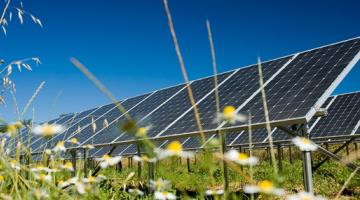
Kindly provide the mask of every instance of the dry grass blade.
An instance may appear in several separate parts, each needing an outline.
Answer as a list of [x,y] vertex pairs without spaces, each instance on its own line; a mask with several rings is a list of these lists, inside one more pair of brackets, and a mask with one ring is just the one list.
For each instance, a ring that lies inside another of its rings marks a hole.
[[71,59],[72,64],[80,70],[86,77],[92,81],[99,90],[103,93],[114,103],[121,113],[123,113],[126,118],[130,121],[132,120],[131,116],[128,113],[126,109],[122,106],[120,102],[116,100],[116,99],[112,94],[96,77],[81,63],[75,58],[71,58],[70,61]]
[[217,72],[217,66],[216,61],[215,50],[213,41],[211,28],[209,20],[207,20],[206,23],[207,27],[208,35],[210,46],[212,58],[212,62],[214,75],[214,81],[216,104],[216,108],[217,112],[220,112],[220,103],[218,91],[218,87]]
[[201,123],[199,114],[197,106],[195,102],[192,90],[189,81],[185,67],[183,59],[181,53],[179,45],[175,31],[170,11],[168,5],[167,0],[163,0],[164,5],[168,20],[168,23],[173,41],[180,66],[184,79],[188,93],[191,104],[193,108],[196,121],[201,137],[203,145],[204,144],[206,139],[204,134],[202,125]]
[[343,185],[339,192],[337,194],[335,198],[335,200],[339,199],[340,196],[346,187],[349,183],[350,181],[356,174],[359,169],[359,167],[357,167],[350,175]]
[[9,6],[11,0],[9,0],[7,1],[2,14],[0,20],[0,25],[4,24],[3,23],[4,18],[7,10]]
[[15,112],[18,119],[16,120],[20,120],[20,113],[19,108],[17,102],[17,100],[15,94],[13,90],[10,90],[10,92],[12,99],[14,107]]
[[269,141],[271,158],[274,169],[275,174],[277,177],[278,173],[278,170],[275,157],[275,153],[273,147],[273,141],[271,133],[271,129],[269,115],[266,97],[265,91],[263,78],[262,67],[260,58],[258,58],[258,66],[259,80],[259,84],[261,92],[263,104],[265,118],[266,124],[266,128],[268,135],[268,139]]
[[39,93],[43,87],[45,83],[45,81],[41,82],[41,83],[32,96],[27,103],[23,110],[21,114],[21,119],[27,111],[30,106],[35,99],[36,97]]

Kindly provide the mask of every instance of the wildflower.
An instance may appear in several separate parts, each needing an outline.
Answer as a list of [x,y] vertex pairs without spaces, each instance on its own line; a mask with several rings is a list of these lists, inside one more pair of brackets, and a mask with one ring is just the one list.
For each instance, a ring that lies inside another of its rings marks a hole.
[[38,180],[45,182],[51,182],[52,178],[50,174],[47,174],[42,173],[38,174],[35,174],[34,177],[37,181]]
[[102,156],[104,157],[98,158],[95,160],[100,161],[100,164],[101,168],[108,168],[106,167],[115,165],[120,162],[122,157],[120,156],[112,157],[106,154],[106,155]]
[[144,195],[144,192],[138,189],[129,189],[128,192],[134,194],[138,196],[140,196]]
[[39,172],[43,171],[47,172],[51,172],[51,169],[47,167],[41,166],[43,165],[39,165],[35,167],[30,169],[31,172]]
[[315,151],[317,148],[317,146],[310,140],[306,138],[302,137],[296,137],[292,139],[292,141],[295,145],[299,147],[301,151]]
[[45,152],[45,154],[49,155],[53,154],[52,153],[51,149],[46,149]]
[[4,181],[5,180],[4,176],[0,175],[0,183]]
[[76,189],[79,194],[85,194],[87,189],[87,188],[84,183],[83,183],[79,181],[78,180],[75,184]]
[[108,119],[104,119],[103,124],[103,128],[108,128],[109,124],[107,120]]
[[66,149],[64,145],[64,141],[59,141],[55,147],[53,149],[54,152],[62,152],[60,151],[65,152],[66,152]]
[[74,171],[73,165],[70,161],[66,161],[65,164],[60,166],[61,169],[64,169],[70,171]]
[[11,168],[15,169],[16,170],[20,170],[21,169],[19,163],[15,160],[11,160],[10,163]]
[[206,190],[205,193],[206,196],[220,195],[224,194],[224,190],[220,189],[221,190],[216,190],[208,189],[210,190]]
[[226,151],[225,156],[224,154],[225,158],[229,160],[237,163],[241,165],[250,165],[252,166],[257,164],[258,162],[258,158],[254,157],[250,157],[246,154],[244,153],[240,153],[236,150],[231,150],[227,152]]
[[176,196],[173,194],[169,192],[165,191],[161,192],[162,191],[155,191],[154,196],[155,199],[158,200],[168,200],[166,199],[172,200],[176,199]]
[[42,125],[38,125],[33,128],[32,132],[36,135],[40,135],[46,137],[50,137],[56,134],[62,133],[64,130],[65,129],[64,126],[55,124],[48,124],[46,123]]
[[286,200],[325,200],[327,199],[321,196],[315,196],[315,195],[311,193],[305,192],[301,191],[303,192],[300,192],[296,194],[287,196]]
[[273,183],[271,181],[265,180],[264,181],[260,181],[257,185],[245,185],[244,190],[245,193],[247,193],[251,194],[261,192],[259,193],[272,194],[279,196],[280,196],[284,194],[284,190],[283,189],[274,187]]
[[87,149],[94,149],[95,147],[94,146],[90,144],[86,144],[85,147]]
[[150,180],[150,186],[151,188],[156,190],[159,191],[163,191],[169,189],[171,187],[170,182],[170,181],[162,179],[163,178],[160,178],[155,181],[154,180]]
[[134,177],[135,173],[136,172],[130,172],[124,182],[126,182],[130,180]]
[[183,149],[182,144],[178,141],[174,141],[167,145],[167,146],[165,150],[159,149],[156,150],[156,152],[158,155],[159,159],[171,156],[176,156],[188,158],[193,157],[194,153],[193,152],[183,151]]
[[223,111],[222,113],[218,113],[216,118],[215,122],[218,123],[225,121],[231,124],[235,124],[237,122],[246,122],[247,118],[247,117],[241,114],[237,114],[236,111],[235,107],[231,106],[226,106]]
[[91,119],[92,128],[94,133],[96,132],[97,127],[93,116]]
[[32,192],[32,193],[36,199],[46,199],[50,196],[49,195],[44,189],[34,189]]
[[147,134],[151,127],[152,126],[148,126],[146,127],[142,127],[138,128],[135,135],[138,137],[142,138],[147,137]]
[[150,158],[145,155],[140,157],[136,155],[132,157],[134,158],[133,159],[136,161],[141,162],[149,162],[153,163],[157,161],[157,159],[155,158]]
[[86,178],[84,178],[81,180],[85,183],[97,183],[105,179],[106,179],[106,177],[102,175],[97,175],[99,176],[95,177],[91,175]]
[[17,122],[9,124],[6,127],[6,134],[10,137],[12,137],[16,135],[18,131],[18,129],[19,129],[23,126],[21,122],[17,121]]
[[79,145],[78,139],[74,137],[75,138],[71,138],[69,142],[72,144],[76,144]]

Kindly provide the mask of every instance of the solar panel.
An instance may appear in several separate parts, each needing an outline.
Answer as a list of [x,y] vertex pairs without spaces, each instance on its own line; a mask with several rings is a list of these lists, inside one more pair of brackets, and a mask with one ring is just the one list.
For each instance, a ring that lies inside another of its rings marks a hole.
[[[149,125],[148,115],[149,115],[164,103],[175,95],[184,90],[184,85],[180,85],[168,88],[161,90],[155,92],[145,100],[132,109],[127,112],[131,117],[136,118],[138,123],[142,123],[144,125]],[[79,137],[79,142],[84,144],[86,143],[93,142],[97,144],[101,143],[110,142],[114,140],[119,137],[132,137],[119,131],[117,125],[126,123],[126,119],[121,113],[117,113],[117,117],[113,117],[109,119],[110,124],[108,128],[99,129],[94,135],[91,130],[84,131],[84,137]]]
[[[317,108],[321,107],[339,83],[359,59],[360,39],[355,38],[341,42],[302,52],[263,63],[264,82],[272,126],[285,126],[309,122],[315,113]],[[238,112],[246,113],[251,112],[253,118],[254,128],[263,128],[265,123],[262,100],[258,82],[257,65],[250,66],[218,75],[219,87],[220,106],[232,105],[236,107]],[[186,141],[189,136],[199,134],[194,118],[193,110],[186,90],[182,90],[174,96],[168,97],[162,99],[163,104],[157,104],[146,110],[146,123],[153,125],[148,135],[153,139],[171,136],[184,137]],[[229,129],[228,144],[245,141],[248,133],[240,131],[247,128],[247,124],[239,123],[230,126],[222,122],[219,126],[213,122],[216,115],[213,76],[191,82],[194,98],[198,107],[202,124],[205,130],[209,132],[221,129]],[[92,142],[96,144],[120,142],[133,139],[129,134],[121,134],[112,127],[104,130],[92,137],[89,129],[81,137],[82,145]],[[267,135],[261,134],[261,130],[254,130],[253,141],[259,142],[266,140]],[[129,145],[121,154],[128,154],[136,152],[136,145]],[[187,141],[189,146],[196,145],[196,138],[191,138]],[[133,115],[139,113],[142,109],[134,107]],[[278,130],[274,129],[274,137]],[[148,99],[142,102],[146,105]],[[214,137],[210,135],[206,137]]]

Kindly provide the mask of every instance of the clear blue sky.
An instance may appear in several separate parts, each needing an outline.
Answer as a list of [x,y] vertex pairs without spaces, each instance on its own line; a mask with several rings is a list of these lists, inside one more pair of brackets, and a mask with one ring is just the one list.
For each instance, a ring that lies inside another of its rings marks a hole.
[[[47,120],[61,113],[79,111],[110,102],[68,61],[71,56],[76,57],[88,67],[114,94],[117,98],[122,99],[183,82],[178,63],[168,29],[167,21],[161,0],[100,0],[38,0],[34,1],[24,0],[24,7],[42,20],[45,28],[42,29],[32,23],[29,18],[25,18],[25,24],[21,26],[16,18],[8,27],[8,36],[0,35],[0,57],[7,61],[34,56],[39,56],[44,64],[34,68],[32,72],[15,72],[13,79],[17,85],[16,97],[21,110],[42,80],[46,80],[46,84],[34,104],[37,121]],[[210,53],[205,23],[206,18],[211,21],[218,62],[218,68],[220,72],[255,63],[258,55],[264,60],[270,59],[360,35],[359,18],[360,1],[356,0],[338,1],[334,0],[306,1],[302,0],[292,1],[244,1],[204,0],[200,1],[180,0],[168,0],[187,69],[191,80],[212,74]],[[360,69],[359,63],[351,72],[335,93],[351,92],[360,89],[359,81]],[[8,106],[0,109],[0,116],[10,121],[14,120],[14,110],[8,97]],[[63,92],[55,108],[51,111],[51,106],[59,91]]]

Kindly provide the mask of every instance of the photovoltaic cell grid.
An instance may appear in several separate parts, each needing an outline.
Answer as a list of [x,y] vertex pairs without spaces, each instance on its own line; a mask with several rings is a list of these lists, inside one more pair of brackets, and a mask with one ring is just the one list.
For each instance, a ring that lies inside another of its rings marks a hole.
[[[327,97],[342,78],[339,74],[347,75],[346,73],[352,66],[351,62],[357,61],[358,56],[354,59],[360,49],[359,38],[355,38],[350,40],[296,54],[268,62],[263,64],[264,77],[266,86],[265,89],[267,94],[270,113],[270,117],[272,121],[283,121],[300,118],[305,118],[308,114],[312,107],[321,105],[323,99]],[[238,111],[245,113],[251,111],[254,123],[264,124],[261,96],[259,91],[257,69],[255,65],[219,75],[219,90],[221,106],[230,105],[239,106]],[[150,137],[164,136],[184,133],[198,130],[194,122],[193,112],[185,89],[179,93],[174,97],[148,116],[148,122],[154,126],[149,133]],[[215,103],[213,91],[214,86],[213,81],[213,77],[209,77],[191,83],[195,98],[198,105],[203,125],[206,129],[211,129],[216,128],[213,122],[215,111]],[[123,141],[133,138],[126,134],[122,134],[114,141]],[[97,137],[107,139],[101,141],[107,143],[115,136],[105,137],[101,137],[101,135],[108,135],[104,132]],[[243,124],[236,124],[236,126],[246,126]],[[93,140],[94,144],[100,144],[95,140]],[[249,71],[240,76],[245,71]],[[236,83],[240,83],[240,88]]]

